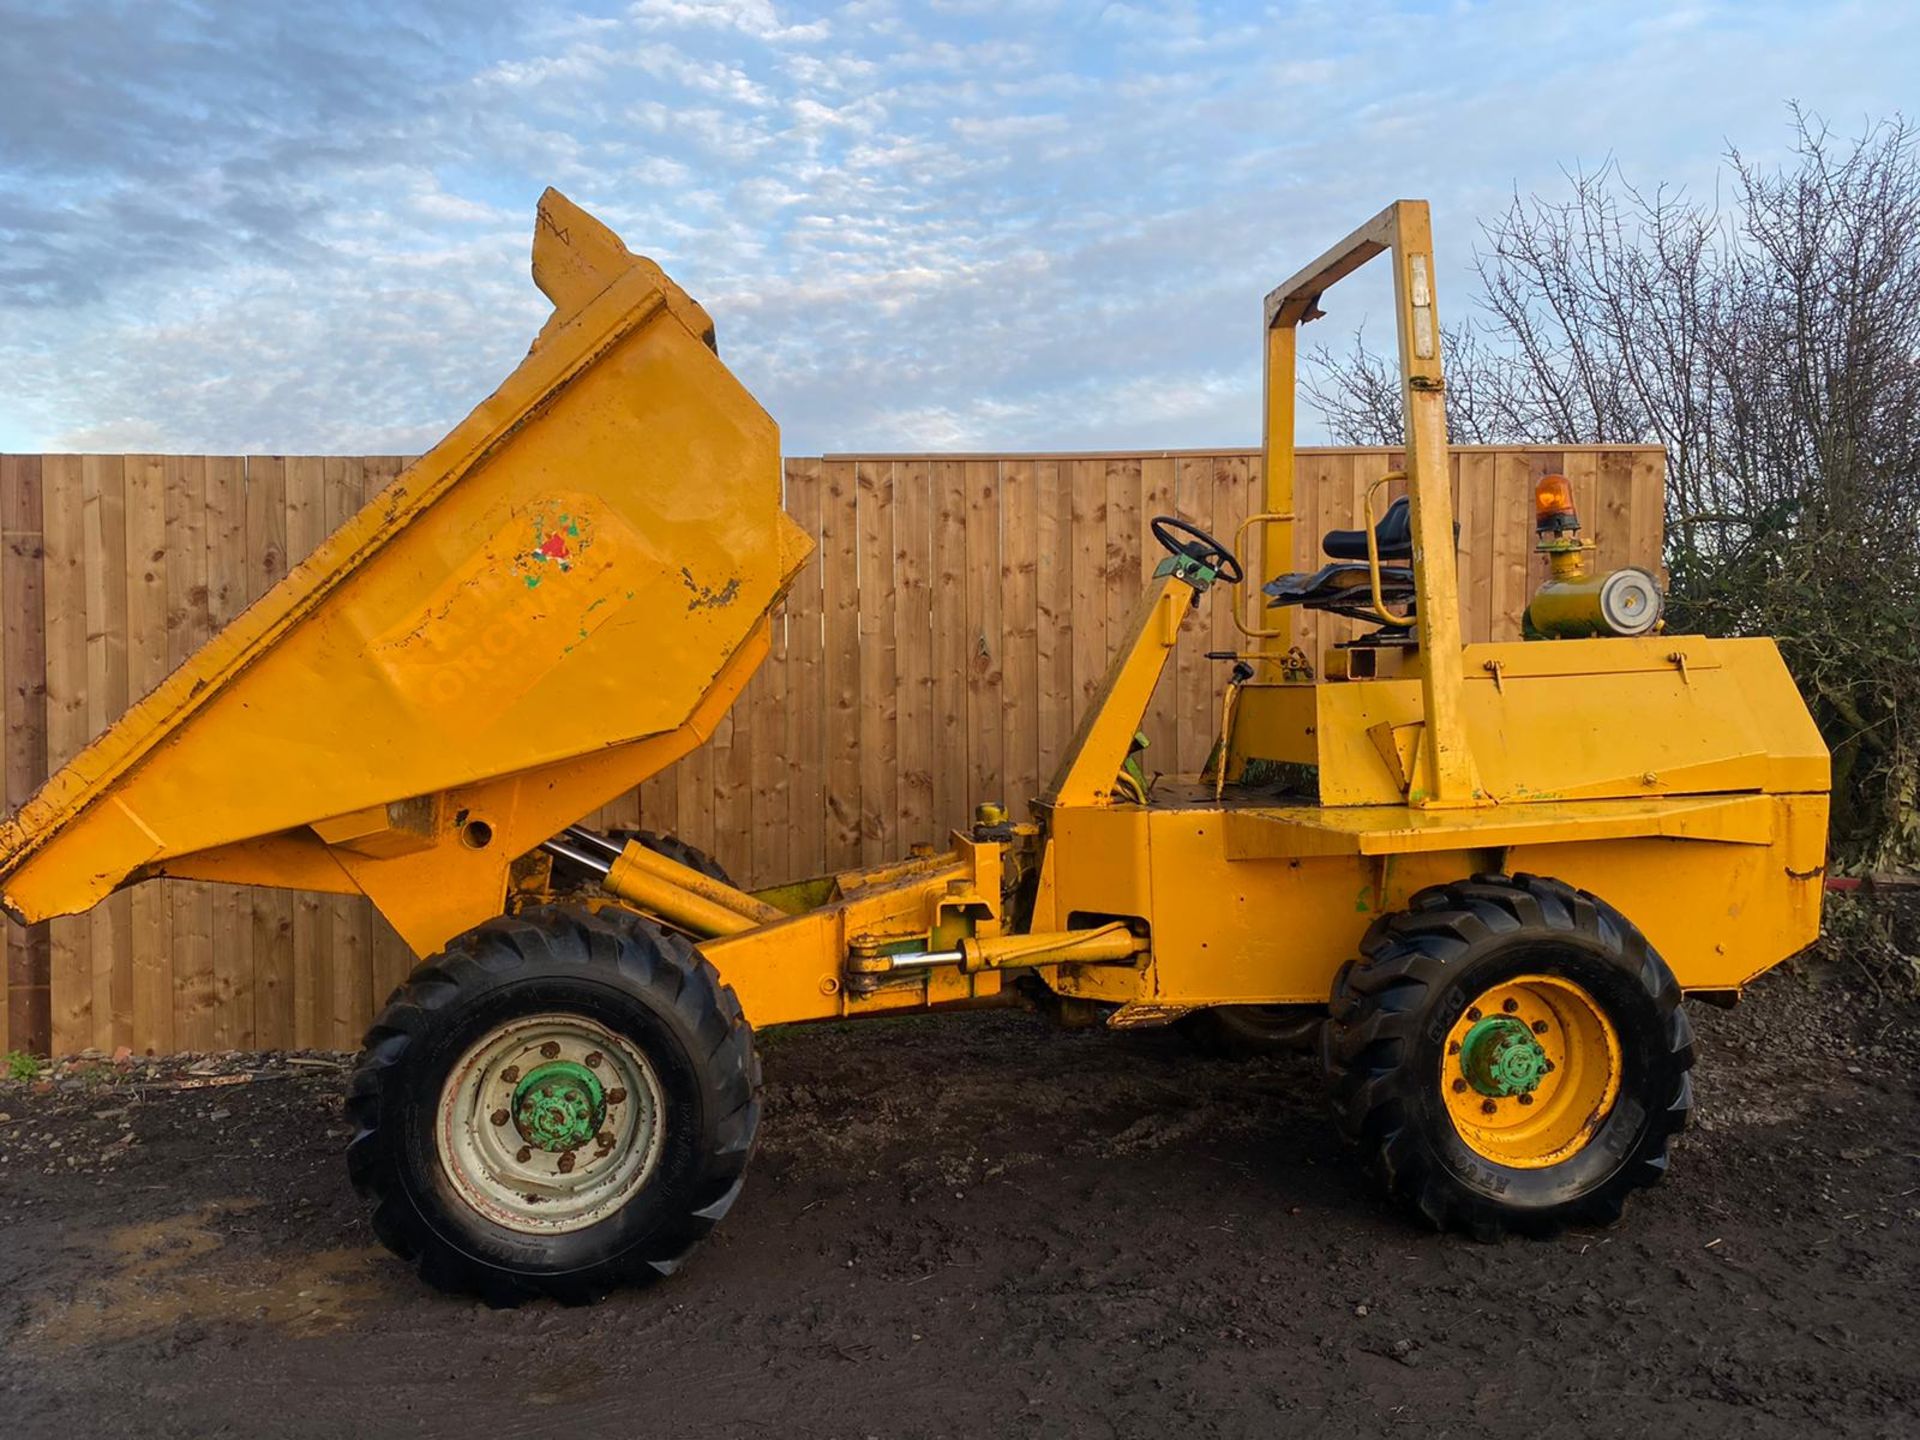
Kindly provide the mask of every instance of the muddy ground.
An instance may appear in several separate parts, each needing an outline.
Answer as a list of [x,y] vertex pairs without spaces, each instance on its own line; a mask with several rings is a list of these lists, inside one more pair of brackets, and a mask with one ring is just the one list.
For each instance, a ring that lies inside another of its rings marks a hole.
[[744,1198],[706,1251],[676,1280],[587,1309],[494,1310],[430,1293],[376,1247],[343,1174],[342,1059],[305,1055],[96,1067],[0,1091],[0,1432],[13,1435],[863,1435],[1480,1435],[1920,1435],[1920,1016],[1830,968],[1771,976],[1732,1014],[1698,1009],[1700,1110],[1665,1186],[1641,1196],[1615,1230],[1491,1246],[1421,1232],[1376,1197],[1324,1120],[1310,1062],[1203,1060],[1172,1036],[1057,1032],[1022,1014],[902,1021],[765,1036],[769,1100],[763,1145]]

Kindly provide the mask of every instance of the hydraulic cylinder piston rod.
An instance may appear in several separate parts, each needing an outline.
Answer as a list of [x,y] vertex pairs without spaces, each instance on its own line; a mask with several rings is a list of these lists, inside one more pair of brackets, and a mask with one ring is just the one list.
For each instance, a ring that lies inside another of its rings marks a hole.
[[784,918],[784,913],[748,894],[654,852],[637,842],[622,847],[581,827],[572,827],[562,836],[543,842],[542,849],[598,876],[603,889],[702,939],[733,935]]

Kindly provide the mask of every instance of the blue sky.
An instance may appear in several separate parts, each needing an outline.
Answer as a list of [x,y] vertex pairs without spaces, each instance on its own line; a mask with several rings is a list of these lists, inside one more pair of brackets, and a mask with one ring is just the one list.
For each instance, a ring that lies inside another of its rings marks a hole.
[[[526,271],[534,197],[555,183],[664,265],[714,313],[723,354],[782,424],[787,451],[1241,445],[1257,438],[1258,302],[1267,287],[1394,196],[1433,199],[1446,313],[1471,311],[1465,268],[1477,229],[1513,189],[1553,193],[1565,168],[1617,158],[1630,178],[1711,193],[1726,144],[1763,159],[1785,149],[1793,98],[1849,133],[1920,94],[1920,6],[1908,3],[1343,3],[1277,4],[664,0],[592,5],[433,0],[72,4],[0,1],[0,449],[410,451],[433,441],[516,364],[545,313]],[[1320,338],[1338,344],[1370,315],[1381,332],[1383,287],[1339,296]]]

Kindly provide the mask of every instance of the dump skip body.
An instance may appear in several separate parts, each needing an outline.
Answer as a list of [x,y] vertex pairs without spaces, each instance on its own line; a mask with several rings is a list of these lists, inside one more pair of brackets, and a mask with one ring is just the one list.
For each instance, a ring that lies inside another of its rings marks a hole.
[[811,547],[782,510],[778,429],[714,353],[708,317],[661,271],[556,192],[546,193],[536,221],[533,275],[556,309],[525,360],[493,395],[271,590],[51,778],[0,831],[0,898],[24,922],[82,911],[119,886],[157,873],[367,893],[419,952],[501,910],[512,859],[703,741],[767,651],[770,613]]

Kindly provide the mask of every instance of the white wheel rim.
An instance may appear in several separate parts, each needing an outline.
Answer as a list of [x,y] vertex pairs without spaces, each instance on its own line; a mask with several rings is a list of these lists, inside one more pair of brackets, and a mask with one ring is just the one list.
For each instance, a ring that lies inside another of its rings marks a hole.
[[437,1115],[436,1144],[441,1167],[458,1195],[474,1210],[497,1225],[525,1234],[549,1235],[587,1228],[617,1211],[647,1184],[658,1164],[664,1141],[664,1095],[654,1068],[633,1042],[585,1016],[551,1013],[518,1018],[487,1033],[464,1053],[443,1084]]

